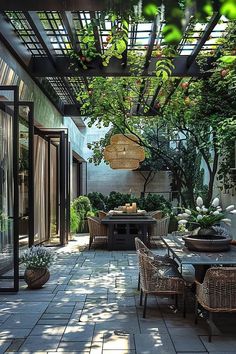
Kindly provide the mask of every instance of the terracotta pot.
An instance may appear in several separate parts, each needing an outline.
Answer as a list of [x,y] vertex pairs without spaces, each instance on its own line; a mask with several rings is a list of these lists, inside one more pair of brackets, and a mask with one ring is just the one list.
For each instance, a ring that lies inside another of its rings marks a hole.
[[24,279],[30,289],[38,289],[42,287],[49,279],[50,277],[50,273],[48,269],[49,268],[27,268],[25,271],[24,275]]

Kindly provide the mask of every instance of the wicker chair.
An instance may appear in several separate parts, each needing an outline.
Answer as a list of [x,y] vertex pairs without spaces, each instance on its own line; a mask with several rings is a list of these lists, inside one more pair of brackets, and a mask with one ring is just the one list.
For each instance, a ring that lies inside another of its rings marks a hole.
[[149,215],[155,219],[156,219],[158,220],[162,218],[162,213],[163,215],[162,211],[158,210],[153,211],[149,212]]
[[98,216],[100,220],[101,220],[108,215],[107,214],[105,211],[100,210],[99,212],[98,210]]
[[[135,242],[136,252],[141,251],[152,259],[155,266],[164,266],[162,265],[172,266],[176,267],[178,270],[179,265],[171,258],[167,255],[168,254],[162,256],[160,255],[155,255],[141,240],[137,237],[135,238]],[[138,282],[138,290],[140,290],[140,273],[139,271]]]
[[88,224],[90,237],[89,242],[89,249],[90,249],[93,242],[97,238],[104,241],[105,239],[106,243],[108,238],[107,233],[108,231],[106,226],[102,224],[101,223],[100,219],[97,217],[88,217]]
[[204,279],[202,283],[196,282],[196,292],[195,315],[195,323],[197,323],[198,317],[198,304],[200,304],[203,308],[209,312],[209,335],[208,339],[211,343],[212,335],[212,322],[213,312],[236,312],[236,267],[213,267],[208,269],[205,275]]
[[157,296],[164,295],[175,295],[176,303],[177,304],[179,294],[183,296],[183,315],[185,318],[185,283],[181,275],[175,267],[163,265],[164,266],[156,266],[152,258],[151,258],[139,249],[138,253],[140,277],[140,285],[141,289],[140,296],[140,305],[142,305],[143,295],[145,295],[144,301],[143,318],[147,317],[146,316],[147,300],[148,294],[157,295]]
[[168,217],[167,215],[166,217],[159,219],[156,220],[156,223],[149,228],[149,242],[151,242],[151,240],[160,239],[161,236],[165,236],[168,234],[168,230],[170,219],[169,215]]

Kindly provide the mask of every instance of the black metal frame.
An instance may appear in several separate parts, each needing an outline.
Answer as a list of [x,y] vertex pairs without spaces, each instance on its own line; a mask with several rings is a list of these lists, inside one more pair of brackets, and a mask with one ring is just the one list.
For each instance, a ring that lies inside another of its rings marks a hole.
[[[19,198],[18,187],[19,165],[19,149],[18,142],[13,145],[13,165],[14,195],[13,218],[13,245],[14,249],[13,250],[14,264],[13,284],[14,284],[13,288],[1,288],[0,291],[3,292],[17,292],[19,288]],[[0,90],[13,91],[14,98],[13,107],[14,105],[13,120],[13,130],[12,132],[13,142],[17,142],[19,141],[19,90],[18,86],[0,86]],[[10,104],[7,101],[3,103],[7,106]],[[1,280],[7,277],[1,276]]]
[[[59,194],[57,202],[57,205],[60,209],[59,216],[57,216],[57,224],[60,225],[60,245],[64,246],[68,241],[69,226],[70,210],[70,173],[69,162],[70,164],[69,152],[68,129],[64,128],[63,129],[43,128],[36,128],[35,133],[40,136],[48,142],[48,180],[49,178],[48,184],[50,184],[50,171],[51,167],[50,162],[50,140],[53,138],[59,138],[58,157],[58,167],[56,172],[59,190],[58,189]],[[50,186],[48,189],[48,197],[49,203],[48,207],[47,216],[49,221],[48,230],[48,237],[50,237]]]
[[[81,39],[78,32],[84,28],[94,19],[98,20],[100,11],[105,11],[107,6],[103,0],[69,0],[65,1],[53,0],[42,0],[39,5],[30,0],[25,0],[24,4],[11,0],[2,0],[0,4],[0,38],[15,57],[24,67],[60,112],[64,115],[76,116],[81,115],[80,108],[76,98],[80,91],[89,90],[88,81],[90,77],[103,76],[131,76],[127,62],[127,51],[143,49],[143,43],[147,44],[146,56],[142,76],[147,77],[155,76],[154,68],[158,59],[153,57],[153,51],[156,45],[163,45],[164,39],[161,31],[165,23],[162,14],[152,21],[144,21],[149,25],[148,29],[140,29],[139,24],[131,22],[128,34],[128,46],[121,59],[112,59],[107,67],[102,67],[100,57],[85,64],[89,67],[85,71],[79,64],[71,65],[73,61],[70,56],[72,50],[80,56],[84,54],[81,48]],[[206,26],[202,33],[194,28],[194,20],[190,19],[185,31],[183,38],[177,48],[178,53],[183,54],[185,50],[191,50],[191,55],[180,55],[173,59],[174,67],[172,76],[185,77],[204,77],[204,73],[199,68],[196,59],[200,51],[209,51],[212,43],[205,44],[212,32],[219,32],[221,36],[221,31],[213,30],[220,19],[220,14],[216,12]],[[98,53],[103,53],[106,49],[104,38],[108,35],[107,24],[105,29],[99,24],[93,28],[96,48]],[[157,88],[150,98],[151,108],[148,114],[156,113],[154,106],[161,87]],[[11,16],[16,16],[21,25],[20,29],[15,27]],[[139,102],[146,89],[142,84],[137,102]],[[211,68],[212,57],[209,56],[205,70]],[[137,104],[136,112],[143,114],[140,104]],[[143,41],[140,45],[138,40],[142,36]],[[188,43],[188,39],[194,40]],[[28,50],[24,50],[24,45]]]
[[13,145],[13,169],[14,191],[13,227],[13,236],[14,238],[13,243],[14,273],[13,277],[4,275],[0,276],[1,279],[13,279],[14,288],[0,288],[0,292],[17,292],[19,288],[19,213],[19,187],[18,185],[19,169],[19,107],[25,106],[29,107],[28,124],[29,141],[28,143],[29,149],[28,162],[29,160],[28,179],[28,193],[29,213],[28,224],[29,246],[33,245],[34,231],[34,179],[33,175],[34,167],[34,145],[33,141],[34,129],[34,103],[27,101],[19,101],[19,90],[18,86],[0,86],[0,91],[13,91],[14,95],[14,102],[6,101],[2,101],[1,104],[7,107],[8,106],[14,107],[13,112],[11,108],[9,110],[13,115],[13,129],[12,136],[14,144]]

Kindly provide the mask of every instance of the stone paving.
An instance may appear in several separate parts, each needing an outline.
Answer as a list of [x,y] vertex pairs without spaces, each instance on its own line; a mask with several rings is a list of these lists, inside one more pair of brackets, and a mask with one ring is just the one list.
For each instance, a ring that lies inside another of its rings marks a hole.
[[142,319],[142,309],[139,305],[139,295],[137,289],[137,259],[134,251],[117,251],[110,252],[103,250],[80,251],[78,246],[89,241],[87,237],[79,237],[76,241],[72,241],[64,248],[57,249],[57,260],[51,268],[51,279],[41,290],[28,290],[22,281],[20,293],[13,295],[0,295],[0,353],[53,353],[57,352],[85,354],[177,354],[208,353],[221,354],[236,353],[236,336],[223,334],[217,330],[212,343],[208,343],[206,322],[201,318],[197,327],[193,322],[193,315],[190,308],[184,320],[181,311],[177,311],[172,299],[150,297],[148,304],[147,319]]

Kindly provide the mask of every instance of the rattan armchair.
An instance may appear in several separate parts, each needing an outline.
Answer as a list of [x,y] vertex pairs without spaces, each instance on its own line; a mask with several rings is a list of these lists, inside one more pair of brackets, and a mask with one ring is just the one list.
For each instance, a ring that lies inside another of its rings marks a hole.
[[88,222],[89,232],[90,236],[89,243],[89,249],[90,249],[93,242],[97,238],[102,241],[106,241],[106,243],[108,238],[107,233],[108,233],[107,226],[102,224],[101,223],[100,219],[97,217],[89,217],[87,218]]
[[212,322],[213,312],[236,312],[236,267],[213,267],[208,269],[205,275],[204,279],[202,283],[196,282],[196,291],[195,314],[195,323],[197,323],[198,315],[198,304],[200,304],[203,308],[209,312],[209,335],[208,339],[211,343],[212,335]]
[[146,316],[147,300],[149,294],[160,296],[163,295],[175,295],[177,305],[178,294],[183,296],[183,314],[185,318],[185,283],[181,275],[175,267],[163,265],[164,266],[156,266],[152,258],[151,258],[139,249],[138,254],[140,277],[140,286],[141,290],[140,295],[140,305],[142,305],[143,295],[144,293],[144,301],[143,318],[147,317]]
[[[155,266],[164,266],[162,265],[172,266],[176,267],[178,270],[179,265],[171,258],[166,254],[162,256],[160,255],[156,255],[140,240],[137,236],[135,239],[135,247],[137,252],[140,251],[141,251],[152,259]],[[138,290],[140,290],[140,274],[139,272],[138,281]]]
[[149,230],[149,242],[151,242],[151,240],[160,239],[161,236],[165,236],[168,234],[168,230],[170,219],[169,215],[160,219],[157,219],[155,224],[150,227]]
[[98,212],[98,216],[100,220],[101,220],[108,215],[105,211],[99,210]]

